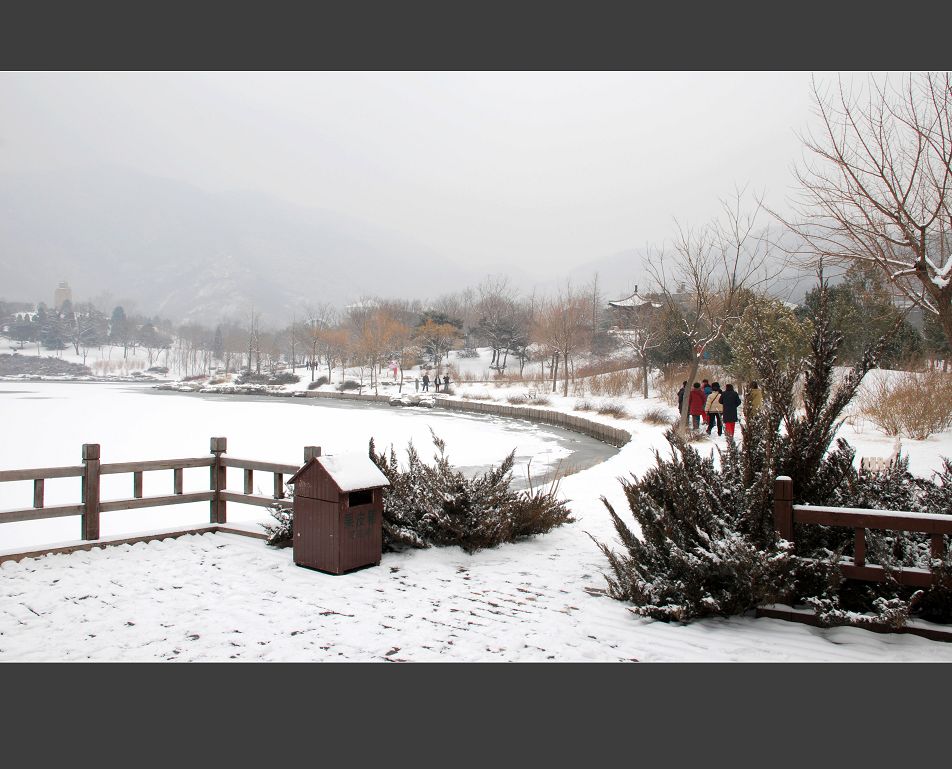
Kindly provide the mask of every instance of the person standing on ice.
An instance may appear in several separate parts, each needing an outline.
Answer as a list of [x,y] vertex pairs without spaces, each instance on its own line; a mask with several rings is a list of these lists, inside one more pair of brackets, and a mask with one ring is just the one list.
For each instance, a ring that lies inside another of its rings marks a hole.
[[422,388],[422,392],[427,392],[429,385],[429,374],[424,374],[422,378],[423,387]]
[[704,393],[699,382],[695,382],[689,396],[689,414],[692,420],[694,430],[698,430],[700,426],[700,418],[706,413],[704,412],[705,398]]
[[735,390],[733,384],[728,383],[720,398],[720,402],[723,408],[723,419],[725,432],[729,438],[733,439],[736,423],[738,420],[738,408],[741,404],[741,399],[739,395]]

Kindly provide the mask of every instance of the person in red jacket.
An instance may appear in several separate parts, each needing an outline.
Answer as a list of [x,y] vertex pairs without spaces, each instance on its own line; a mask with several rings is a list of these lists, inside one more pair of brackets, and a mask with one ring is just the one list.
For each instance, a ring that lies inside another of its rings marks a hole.
[[695,382],[690,392],[689,399],[689,413],[692,419],[693,429],[696,430],[700,428],[700,418],[705,415],[705,407],[706,397],[699,382]]

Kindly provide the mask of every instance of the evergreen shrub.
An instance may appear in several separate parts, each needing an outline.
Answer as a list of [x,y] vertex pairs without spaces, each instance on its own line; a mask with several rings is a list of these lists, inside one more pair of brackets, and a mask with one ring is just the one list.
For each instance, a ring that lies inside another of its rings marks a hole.
[[[434,434],[433,442],[437,449],[432,466],[423,462],[412,443],[408,446],[406,470],[401,470],[394,450],[378,453],[372,440],[369,448],[370,456],[391,483],[384,489],[382,522],[383,548],[387,551],[436,546],[459,546],[469,553],[545,533],[558,526],[573,521],[565,502],[557,498],[558,480],[547,486],[521,491],[511,489],[512,471],[515,452],[510,453],[499,465],[482,474],[472,478],[452,468],[446,455],[444,442]],[[270,545],[286,546],[292,542],[293,510],[286,499],[270,507],[273,523],[264,524]]]
[[[844,439],[834,440],[843,413],[889,338],[884,335],[839,382],[833,372],[841,334],[832,330],[822,302],[814,324],[809,354],[800,359],[777,355],[766,327],[754,327],[743,342],[763,381],[766,402],[760,412],[752,413],[746,401],[740,446],[732,441],[714,457],[702,457],[675,429],[667,432],[671,458],[656,452],[655,465],[639,479],[634,476],[622,482],[628,505],[641,533],[631,528],[603,497],[622,549],[596,542],[608,560],[607,580],[610,596],[633,603],[633,612],[658,619],[683,621],[706,616],[739,614],[773,602],[811,605],[822,624],[864,624],[876,621],[898,628],[910,615],[941,622],[952,621],[952,555],[932,560],[926,536],[900,532],[868,532],[867,553],[870,562],[882,564],[888,576],[903,568],[932,566],[940,579],[925,591],[900,587],[894,580],[870,584],[841,578],[839,559],[852,557],[853,531],[847,528],[797,524],[795,556],[773,528],[773,482],[779,474],[793,478],[794,503],[904,510],[949,514],[952,510],[952,468],[948,459],[935,479],[915,479],[908,471],[908,459],[902,457],[884,472],[856,471],[853,450]],[[798,409],[794,392],[802,379],[803,409]]]

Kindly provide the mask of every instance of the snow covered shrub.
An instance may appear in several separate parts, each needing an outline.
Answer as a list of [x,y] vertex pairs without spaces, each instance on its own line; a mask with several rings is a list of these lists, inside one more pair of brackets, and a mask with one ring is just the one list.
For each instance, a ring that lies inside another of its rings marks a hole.
[[540,406],[546,406],[552,404],[551,398],[545,395],[539,395],[534,398],[531,405]]
[[557,499],[555,483],[545,490],[515,491],[510,486],[514,452],[510,453],[498,466],[472,479],[450,466],[443,441],[433,434],[433,442],[437,449],[433,466],[423,462],[412,443],[407,450],[407,469],[401,471],[394,448],[388,454],[376,452],[373,440],[370,445],[370,456],[391,483],[384,493],[383,533],[384,549],[391,550],[407,547],[452,546],[457,545],[470,552],[546,532],[572,519],[564,501]]
[[[236,379],[236,384],[265,384],[270,380],[270,375],[265,373],[260,374],[248,371],[243,371]],[[182,380],[185,381],[189,381],[189,377]]]
[[361,385],[357,381],[353,380],[345,380],[336,388],[340,391],[347,391],[356,390],[360,389]]
[[597,414],[611,416],[620,419],[628,418],[629,415],[623,403],[616,401],[605,401],[598,405],[597,410]]
[[868,387],[860,402],[862,414],[888,435],[905,435],[914,439],[924,439],[937,432],[941,432],[952,427],[952,375],[938,370],[930,370],[922,373],[908,372],[899,377],[889,379],[884,376]]
[[935,580],[934,584],[925,590],[918,591],[910,597],[910,610],[916,616],[929,621],[940,623],[952,623],[952,546],[948,546],[943,558],[932,562],[932,569]]
[[268,508],[270,514],[275,522],[261,524],[267,535],[267,544],[278,547],[287,547],[293,543],[293,508],[288,500],[277,501]]
[[641,419],[648,424],[661,425],[670,425],[675,419],[663,408],[656,407],[647,410],[642,414]]
[[[666,434],[673,453],[670,460],[655,453],[655,465],[641,477],[621,482],[632,514],[642,530],[638,538],[603,497],[625,552],[617,553],[604,543],[597,543],[609,562],[609,595],[635,603],[634,612],[663,620],[685,620],[703,616],[738,614],[765,603],[812,599],[825,610],[840,596],[824,561],[838,558],[844,546],[840,532],[829,536],[819,526],[797,527],[797,558],[775,532],[772,512],[774,479],[780,474],[792,477],[796,503],[836,504],[845,481],[855,475],[852,448],[841,439],[830,450],[843,412],[876,359],[878,348],[866,352],[858,364],[834,386],[834,368],[840,335],[831,329],[822,305],[814,325],[808,358],[792,359],[776,354],[767,326],[753,328],[744,343],[765,387],[765,404],[758,413],[746,408],[741,445],[731,442],[719,454],[719,462],[703,457],[673,430]],[[804,411],[795,408],[794,388],[803,375]],[[897,616],[895,605],[888,605],[892,618]]]
[[527,395],[523,394],[518,394],[514,395],[511,395],[506,398],[507,402],[513,405],[523,405],[527,403],[529,399]]
[[300,376],[294,373],[288,372],[284,372],[272,375],[268,378],[267,383],[275,385],[292,384],[300,382]]
[[595,410],[595,405],[590,401],[586,399],[580,399],[575,402],[574,406],[574,410],[581,411],[590,411]]
[[641,478],[622,481],[628,504],[641,530],[641,538],[635,535],[603,496],[625,553],[616,553],[608,545],[597,543],[609,562],[611,573],[607,578],[610,597],[635,603],[634,613],[667,621],[683,621],[711,615],[727,616],[783,600],[792,587],[793,561],[788,549],[773,536],[764,542],[759,535],[764,530],[760,495],[744,483],[744,460],[733,442],[721,454],[722,469],[718,469],[711,457],[703,457],[673,430],[666,435],[674,454],[669,460],[656,453],[656,465]]
[[[557,499],[558,480],[543,488],[532,488],[528,491],[516,491],[510,488],[514,451],[500,465],[479,476],[470,478],[450,466],[443,441],[432,435],[438,451],[433,465],[424,464],[412,444],[408,448],[407,469],[401,470],[394,450],[378,454],[372,440],[369,447],[370,456],[391,483],[383,495],[382,537],[384,551],[458,545],[469,553],[547,532],[557,526],[573,521],[564,501]],[[293,503],[290,498],[274,502],[269,509],[273,523],[262,524],[268,536],[267,543],[280,548],[293,543]]]
[[315,380],[307,384],[307,389],[310,390],[316,389],[329,383],[328,377],[324,376],[320,376]]

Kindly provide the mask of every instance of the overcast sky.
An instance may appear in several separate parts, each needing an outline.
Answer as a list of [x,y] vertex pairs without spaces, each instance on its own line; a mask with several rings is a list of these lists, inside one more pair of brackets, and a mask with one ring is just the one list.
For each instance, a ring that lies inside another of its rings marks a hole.
[[790,193],[791,167],[802,155],[796,132],[811,123],[810,73],[548,74],[423,73],[363,74],[187,74],[7,73],[0,75],[0,172],[110,164],[186,181],[210,191],[259,190],[296,203],[339,211],[393,229],[460,262],[502,267],[517,262],[532,273],[544,266],[560,269],[671,237],[674,216],[688,223],[703,223],[716,213],[717,198],[748,182],[778,207]]

